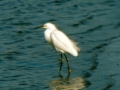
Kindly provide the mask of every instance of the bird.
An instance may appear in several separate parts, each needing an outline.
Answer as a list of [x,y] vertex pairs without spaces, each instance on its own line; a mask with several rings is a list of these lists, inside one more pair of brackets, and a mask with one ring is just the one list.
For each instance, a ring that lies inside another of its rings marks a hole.
[[44,35],[47,42],[55,49],[56,49],[56,51],[60,52],[60,56],[61,58],[60,63],[60,67],[59,71],[61,71],[63,59],[63,54],[64,56],[65,57],[67,62],[68,72],[72,72],[72,71],[69,66],[68,58],[67,58],[66,54],[71,54],[71,55],[76,57],[77,55],[78,57],[78,51],[79,53],[80,49],[77,45],[77,43],[69,38],[66,34],[61,31],[62,30],[57,29],[56,25],[55,25],[52,23],[48,23],[50,22],[46,23],[42,26],[42,28],[46,28],[45,32],[44,30]]

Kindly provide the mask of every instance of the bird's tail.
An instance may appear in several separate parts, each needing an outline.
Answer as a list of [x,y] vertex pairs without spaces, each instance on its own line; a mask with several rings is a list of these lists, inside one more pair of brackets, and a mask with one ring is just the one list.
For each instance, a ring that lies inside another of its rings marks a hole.
[[72,55],[74,56],[78,56],[78,52],[80,51],[80,48],[78,47],[76,42],[72,40],[71,41],[73,42],[73,46]]

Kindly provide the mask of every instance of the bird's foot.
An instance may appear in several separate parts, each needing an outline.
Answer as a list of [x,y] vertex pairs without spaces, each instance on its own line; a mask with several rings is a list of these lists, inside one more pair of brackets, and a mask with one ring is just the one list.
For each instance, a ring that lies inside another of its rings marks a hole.
[[67,71],[70,73],[73,71],[70,69]]

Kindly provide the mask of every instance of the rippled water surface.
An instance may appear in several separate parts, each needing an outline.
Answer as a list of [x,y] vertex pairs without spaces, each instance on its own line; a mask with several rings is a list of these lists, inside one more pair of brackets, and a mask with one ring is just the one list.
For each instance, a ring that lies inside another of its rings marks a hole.
[[[120,90],[120,0],[0,0],[0,90]],[[60,74],[59,72],[59,66],[60,66],[59,62],[60,58],[58,53],[45,41],[44,36],[44,29],[40,28],[35,30],[36,27],[41,26],[47,22],[51,22],[57,25],[57,27],[68,35],[69,37],[78,42],[79,47],[82,47],[78,57],[74,57],[70,55],[67,55],[69,59],[70,66],[73,72],[68,74],[67,69],[65,60]]]

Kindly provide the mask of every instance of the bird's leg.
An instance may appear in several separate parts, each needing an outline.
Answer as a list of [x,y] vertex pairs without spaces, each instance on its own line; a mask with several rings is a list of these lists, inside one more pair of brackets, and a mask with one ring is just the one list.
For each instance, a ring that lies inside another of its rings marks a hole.
[[63,59],[62,52],[60,55],[61,59],[60,57],[60,67],[59,72],[60,72],[62,67]]
[[69,66],[69,64],[67,56],[64,54],[64,55],[66,59],[68,68],[68,72],[72,72],[72,71]]

